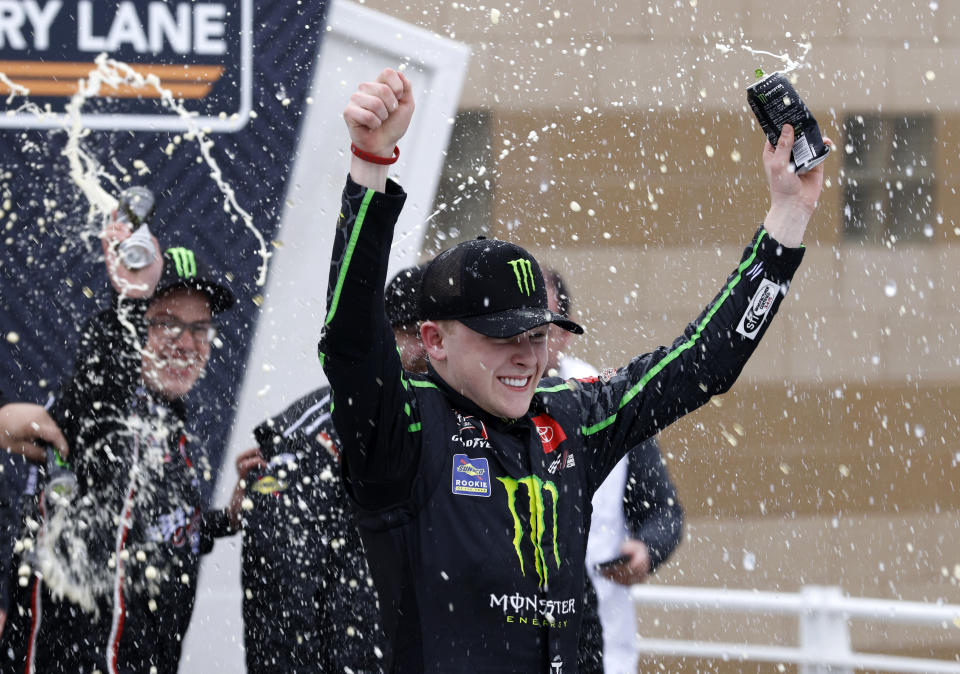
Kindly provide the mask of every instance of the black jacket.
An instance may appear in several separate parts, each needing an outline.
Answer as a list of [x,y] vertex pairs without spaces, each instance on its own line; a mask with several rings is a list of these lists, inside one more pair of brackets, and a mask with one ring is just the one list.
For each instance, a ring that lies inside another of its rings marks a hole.
[[268,673],[379,672],[383,665],[383,640],[376,597],[348,499],[342,487],[337,456],[339,443],[330,420],[329,389],[323,388],[302,397],[281,414],[261,424],[254,432],[262,453],[269,463],[266,469],[248,477],[247,506],[243,518],[243,615],[247,667],[250,674]]
[[391,181],[384,195],[348,182],[343,195],[329,283],[328,313],[318,351],[334,393],[333,419],[342,440],[343,468],[348,490],[362,511],[358,520],[382,606],[384,626],[396,671],[512,671],[564,673],[575,671],[584,587],[584,557],[594,491],[626,451],[731,386],[766,329],[801,258],[802,250],[784,249],[760,229],[718,295],[672,345],[635,358],[629,364],[593,383],[548,379],[541,381],[526,416],[512,421],[493,417],[452,389],[433,371],[421,378],[403,372],[383,307],[383,292],[394,225],[406,195]]
[[[664,465],[656,437],[650,438],[628,452],[627,476],[622,503],[625,521],[632,538],[640,540],[646,545],[650,558],[652,574],[672,554],[682,538],[684,514],[675,488]],[[603,626],[600,619],[598,601],[593,583],[588,575],[585,579],[585,592],[581,631],[579,642],[579,669],[582,674],[603,674]]]
[[[19,496],[24,478],[25,462],[20,456],[9,454],[0,448],[0,560],[11,560],[13,556],[13,545],[19,521]],[[9,604],[9,575],[5,565],[0,570],[0,611],[7,612]],[[10,402],[0,390],[0,408]]]
[[148,390],[140,381],[140,357],[130,328],[142,345],[146,335],[143,316],[149,301],[115,300],[112,308],[92,318],[83,329],[73,375],[50,410],[69,443],[71,465],[79,490],[67,506],[51,507],[45,467],[32,467],[22,499],[24,522],[11,572],[18,608],[11,610],[0,653],[3,671],[82,672],[97,670],[104,672],[177,672],[181,645],[192,613],[200,555],[212,548],[213,537],[230,533],[225,513],[201,511],[201,481],[213,479],[206,457],[190,445],[185,425],[186,411],[182,400],[166,400]]
[[683,529],[684,513],[676,491],[662,458],[656,438],[651,438],[628,452],[627,482],[624,493],[624,516],[632,537],[642,541],[646,546],[650,555],[651,574],[671,555],[681,540]]

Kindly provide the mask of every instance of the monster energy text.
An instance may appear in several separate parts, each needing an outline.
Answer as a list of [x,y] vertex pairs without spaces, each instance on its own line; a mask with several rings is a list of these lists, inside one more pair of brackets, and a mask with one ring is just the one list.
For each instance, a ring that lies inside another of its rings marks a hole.
[[534,596],[524,596],[518,593],[510,595],[504,594],[500,595],[490,594],[490,608],[501,607],[505,613],[511,611],[519,613],[528,611],[541,614],[548,617],[551,622],[559,615],[568,615],[576,612],[576,600],[573,598],[561,601],[546,599]]

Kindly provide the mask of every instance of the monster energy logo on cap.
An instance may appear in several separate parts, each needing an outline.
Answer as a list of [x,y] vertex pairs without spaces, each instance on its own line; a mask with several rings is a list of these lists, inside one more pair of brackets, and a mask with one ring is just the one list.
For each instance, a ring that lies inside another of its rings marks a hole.
[[524,559],[521,549],[524,528],[516,509],[516,494],[521,483],[525,487],[529,503],[530,540],[533,546],[534,558],[534,567],[539,579],[539,586],[545,589],[548,578],[548,565],[543,549],[543,540],[546,527],[544,512],[544,493],[549,493],[552,498],[552,508],[553,550],[556,569],[560,568],[560,561],[557,540],[557,513],[558,491],[553,481],[545,481],[534,474],[520,479],[505,477],[496,478],[504,485],[507,495],[507,503],[514,522],[514,533],[513,544],[520,562],[521,573],[525,575]]
[[534,279],[531,260],[527,259],[521,258],[507,262],[512,268],[520,291],[529,296],[536,289]]
[[550,323],[577,333],[582,332],[582,328],[565,317],[550,311],[546,288],[541,270],[533,256],[516,244],[497,240],[478,239],[461,243],[437,256],[426,268],[420,286],[420,318],[432,320],[455,319],[476,332],[491,338],[509,338]]
[[196,259],[192,250],[182,247],[175,247],[167,250],[175,264],[177,275],[181,278],[187,279],[195,277],[197,273]]

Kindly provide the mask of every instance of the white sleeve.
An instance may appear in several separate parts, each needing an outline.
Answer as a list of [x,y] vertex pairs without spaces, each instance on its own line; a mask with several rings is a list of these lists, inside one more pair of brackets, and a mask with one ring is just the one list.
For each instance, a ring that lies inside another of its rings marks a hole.
[[582,360],[569,356],[565,356],[559,362],[559,376],[564,379],[577,378],[584,378],[597,376],[599,372],[594,366]]

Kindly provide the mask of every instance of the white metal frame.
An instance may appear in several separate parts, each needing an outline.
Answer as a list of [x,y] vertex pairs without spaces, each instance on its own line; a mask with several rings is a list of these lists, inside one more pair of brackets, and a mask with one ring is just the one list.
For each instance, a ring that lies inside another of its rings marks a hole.
[[792,647],[682,640],[637,638],[641,653],[671,656],[689,656],[730,661],[784,663],[800,665],[800,674],[850,674],[856,669],[912,673],[960,673],[960,662],[855,652],[851,648],[848,624],[853,619],[937,627],[960,625],[960,605],[955,605],[845,597],[839,587],[806,586],[799,594],[672,586],[645,585],[634,587],[630,593],[635,604],[662,608],[793,616],[800,620],[799,647]]

